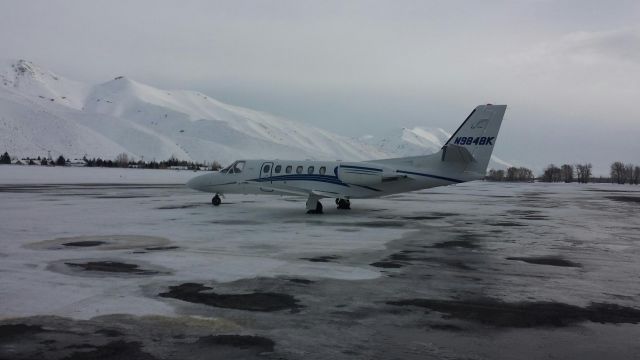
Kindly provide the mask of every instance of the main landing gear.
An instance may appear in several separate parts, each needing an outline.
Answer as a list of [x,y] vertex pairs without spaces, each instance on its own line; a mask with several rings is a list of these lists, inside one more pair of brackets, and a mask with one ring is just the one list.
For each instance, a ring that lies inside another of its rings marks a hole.
[[350,200],[346,199],[336,199],[335,202],[337,206],[337,209],[345,210],[349,210],[350,208]]
[[306,203],[307,214],[322,214],[323,212],[323,207],[319,200],[321,198],[315,195],[311,194],[311,196],[310,194]]
[[[316,195],[312,194],[308,197],[306,204],[307,214],[323,214],[323,207],[320,201],[320,197]],[[345,210],[350,210],[350,200],[338,198],[335,201],[338,209]]]
[[218,193],[212,198],[212,202],[213,206],[219,206],[221,203],[221,199]]

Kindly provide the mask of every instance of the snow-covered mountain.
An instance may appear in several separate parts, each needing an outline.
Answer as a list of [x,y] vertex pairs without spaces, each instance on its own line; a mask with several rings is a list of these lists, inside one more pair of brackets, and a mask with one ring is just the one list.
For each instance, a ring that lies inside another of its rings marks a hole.
[[386,153],[372,145],[327,131],[255,110],[226,104],[198,92],[179,90],[161,90],[124,77],[118,77],[103,84],[89,85],[71,80],[24,60],[0,63],[0,150],[19,156],[44,156],[49,150],[53,156],[62,154],[68,157],[94,157],[113,158],[123,151],[138,159],[166,159],[172,156],[187,160],[228,162],[238,158],[342,159],[357,160],[387,157]]
[[[440,150],[452,134],[440,128],[413,127],[415,128],[402,128],[401,130],[390,132],[385,136],[378,138],[371,136],[364,136],[362,140],[382,150],[391,157],[398,157],[417,156],[431,154]],[[489,164],[489,168],[494,168],[499,169],[506,168],[512,165],[493,155]]]
[[[210,162],[216,160],[224,164],[236,159],[251,158],[326,159],[360,160],[423,155],[438,151],[451,135],[442,129],[417,127],[391,133],[381,138],[351,138],[263,112],[223,103],[199,92],[180,90],[163,90],[120,76],[103,84],[91,85],[68,79],[25,60],[0,61],[0,152],[8,151],[12,156],[31,157],[51,155],[78,158],[84,156],[111,159],[124,152],[137,159],[162,160],[174,156],[180,159]],[[491,167],[504,167],[510,165],[494,157]]]

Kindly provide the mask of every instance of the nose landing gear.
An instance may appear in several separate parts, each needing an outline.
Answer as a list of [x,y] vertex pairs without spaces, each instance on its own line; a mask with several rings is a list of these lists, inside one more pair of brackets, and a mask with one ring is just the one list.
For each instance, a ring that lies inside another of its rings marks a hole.
[[215,206],[219,206],[221,203],[221,199],[219,195],[217,193],[212,199],[212,205]]

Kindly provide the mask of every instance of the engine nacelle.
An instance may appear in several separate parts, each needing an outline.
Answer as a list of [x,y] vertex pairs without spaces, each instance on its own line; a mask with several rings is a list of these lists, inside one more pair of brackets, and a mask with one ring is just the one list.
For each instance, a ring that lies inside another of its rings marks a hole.
[[389,171],[381,166],[365,166],[361,164],[341,164],[338,169],[337,175],[340,180],[345,183],[350,184],[368,186],[382,183],[386,173],[388,175]]

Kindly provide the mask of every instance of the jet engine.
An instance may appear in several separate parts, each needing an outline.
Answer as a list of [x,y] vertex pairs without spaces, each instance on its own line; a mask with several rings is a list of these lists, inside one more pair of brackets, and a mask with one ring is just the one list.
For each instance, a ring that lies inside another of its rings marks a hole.
[[338,177],[343,183],[366,186],[375,185],[384,182],[396,180],[403,176],[399,176],[392,171],[381,166],[377,165],[369,167],[370,166],[342,164],[338,167],[337,174]]

